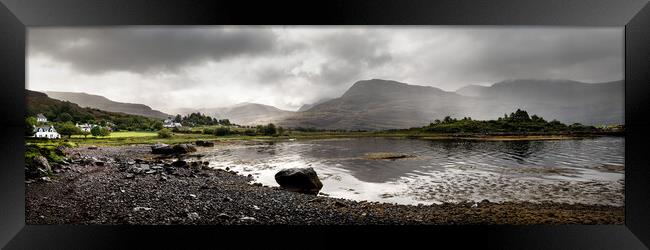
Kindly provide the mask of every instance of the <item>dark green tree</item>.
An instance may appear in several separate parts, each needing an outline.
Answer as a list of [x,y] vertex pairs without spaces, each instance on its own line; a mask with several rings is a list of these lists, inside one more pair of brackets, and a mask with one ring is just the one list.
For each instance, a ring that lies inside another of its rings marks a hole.
[[273,123],[269,123],[266,127],[266,133],[264,134],[269,135],[275,135],[277,132],[276,127]]
[[25,135],[28,136],[33,136],[35,132],[34,129],[34,127],[37,123],[37,119],[34,117],[27,117],[25,120]]
[[163,129],[163,123],[160,121],[157,120],[153,122],[152,127],[153,130],[156,131]]
[[62,135],[67,135],[69,139],[72,135],[78,134],[81,134],[81,130],[77,127],[71,122],[68,122],[64,123],[58,128],[55,129]]
[[511,114],[510,118],[512,121],[516,121],[520,122],[525,121],[529,121],[531,120],[527,112],[523,110],[517,109],[518,110]]
[[94,137],[101,136],[101,128],[99,126],[95,126],[91,128],[90,132]]

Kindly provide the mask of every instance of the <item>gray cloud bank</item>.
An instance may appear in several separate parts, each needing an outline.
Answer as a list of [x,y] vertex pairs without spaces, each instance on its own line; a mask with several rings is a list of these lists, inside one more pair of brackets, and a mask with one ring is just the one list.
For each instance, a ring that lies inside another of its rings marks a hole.
[[202,26],[137,26],[133,27],[63,28],[30,28],[28,35],[28,88],[36,90],[76,91],[102,95],[118,101],[142,103],[165,110],[182,107],[210,107],[230,105],[240,102],[258,102],[293,110],[305,104],[340,95],[357,80],[377,78],[389,79],[420,85],[428,85],[452,91],[469,84],[487,84],[507,79],[520,78],[569,79],[590,82],[602,82],[623,79],[623,27],[592,28],[588,27],[567,28],[529,27],[422,26],[374,27],[312,27],[272,26],[268,27]]

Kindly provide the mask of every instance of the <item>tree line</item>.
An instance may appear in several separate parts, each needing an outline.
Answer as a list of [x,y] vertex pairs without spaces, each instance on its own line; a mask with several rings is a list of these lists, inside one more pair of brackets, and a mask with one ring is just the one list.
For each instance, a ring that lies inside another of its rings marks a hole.
[[196,126],[207,125],[205,126],[214,125],[218,125],[229,126],[234,125],[227,119],[219,119],[208,116],[198,112],[183,116],[177,114],[172,121],[180,123],[187,126]]
[[564,124],[557,120],[547,121],[543,118],[536,115],[529,116],[528,112],[518,109],[516,111],[498,118],[497,120],[474,120],[470,117],[466,117],[458,119],[447,116],[441,120],[437,119],[427,126],[421,128],[421,130],[426,132],[447,133],[469,133],[524,132],[599,132],[598,128],[577,123],[569,125]]

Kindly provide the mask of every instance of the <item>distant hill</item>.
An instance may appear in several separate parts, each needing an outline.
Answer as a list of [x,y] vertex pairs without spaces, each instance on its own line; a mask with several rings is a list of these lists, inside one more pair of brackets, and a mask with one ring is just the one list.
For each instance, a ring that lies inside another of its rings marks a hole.
[[280,125],[291,127],[310,127],[326,129],[369,130],[417,127],[426,125],[434,120],[449,116],[460,118],[467,116],[477,119],[495,119],[520,108],[532,114],[537,114],[549,119],[556,119],[566,123],[578,122],[589,125],[608,124],[622,124],[624,120],[623,81],[593,84],[564,80],[516,80],[499,82],[489,87],[473,86],[462,88],[455,92],[444,91],[434,87],[414,85],[388,80],[373,79],[355,82],[341,97],[318,104],[304,112],[299,112],[279,122]]
[[128,114],[139,115],[147,117],[163,119],[171,116],[158,110],[154,110],[148,106],[142,104],[128,103],[116,102],[102,96],[75,92],[64,92],[46,91],[45,93],[52,98],[71,102],[77,104],[82,107],[88,107],[114,112],[119,112]]
[[270,123],[279,121],[293,114],[295,112],[279,109],[269,105],[254,103],[242,103],[227,107],[193,109],[187,108],[179,109],[180,113],[184,115],[194,112],[199,112],[218,119],[228,119],[233,123],[241,125],[253,125]]
[[[481,99],[487,109],[493,111],[487,113],[496,115],[496,112],[505,112],[511,107],[517,107],[550,119],[556,119],[566,123],[572,123],[576,122],[593,125],[608,124],[624,124],[624,81],[618,81],[599,83],[588,83],[566,80],[518,79],[498,82],[489,87],[474,88],[472,93],[474,97]],[[458,93],[468,93],[467,89],[459,89]]]
[[107,111],[91,108],[84,108],[74,103],[50,98],[45,94],[40,92],[25,90],[26,110],[26,116],[35,116],[40,113],[44,114],[49,121],[60,121],[65,113],[69,114],[72,122],[80,122],[78,123],[93,121],[109,121],[117,125],[117,129],[134,130],[151,130],[155,120],[142,116]]

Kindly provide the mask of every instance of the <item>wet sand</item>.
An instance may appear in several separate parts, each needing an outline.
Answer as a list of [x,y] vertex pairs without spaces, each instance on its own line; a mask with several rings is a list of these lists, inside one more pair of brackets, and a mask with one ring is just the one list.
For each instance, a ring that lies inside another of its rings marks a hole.
[[[37,181],[26,184],[26,204],[27,224],[143,224],[147,225],[164,224],[333,224],[624,224],[624,207],[543,202],[538,204],[526,202],[510,202],[450,203],[417,206],[358,201],[294,193],[277,188],[251,184],[252,177],[240,175],[232,171],[184,167],[173,167],[165,164],[176,159],[156,159],[147,144],[130,146],[68,149],[67,153],[75,163],[59,168],[50,181]],[[132,167],[141,164],[152,166],[151,170],[135,173]],[[187,161],[200,161],[199,157]],[[141,163],[132,164],[137,158]]]

